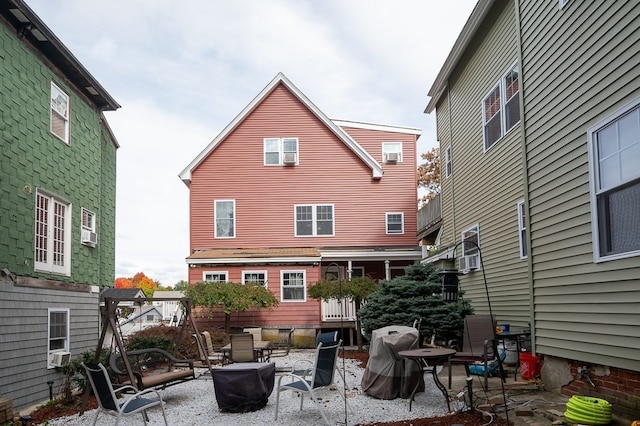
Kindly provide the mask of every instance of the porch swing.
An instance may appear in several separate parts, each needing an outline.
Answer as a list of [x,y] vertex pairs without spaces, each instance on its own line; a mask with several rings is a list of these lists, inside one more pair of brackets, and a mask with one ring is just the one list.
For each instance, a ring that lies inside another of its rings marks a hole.
[[[177,347],[188,324],[190,324],[199,349],[204,353],[205,347],[192,314],[191,298],[179,298],[173,299],[161,298],[127,298],[105,297],[104,306],[100,307],[101,311],[102,327],[93,362],[98,363],[102,352],[106,334],[110,327],[112,336],[109,360],[110,367],[118,377],[124,379],[115,386],[132,385],[139,391],[147,389],[163,389],[170,386],[196,379],[193,359],[178,359],[176,355]],[[181,303],[184,309],[183,320],[173,342],[174,352],[170,353],[160,348],[149,348],[130,351],[126,350],[121,331],[117,321],[118,313],[118,306],[120,302],[136,302],[141,303],[155,301],[177,301]],[[166,365],[166,371],[160,372],[156,370],[151,374],[146,374],[149,361]],[[88,386],[85,392],[81,411],[82,415],[87,404],[90,389]],[[209,359],[205,359],[210,375],[212,372],[212,365]],[[115,352],[112,351],[115,344]]]

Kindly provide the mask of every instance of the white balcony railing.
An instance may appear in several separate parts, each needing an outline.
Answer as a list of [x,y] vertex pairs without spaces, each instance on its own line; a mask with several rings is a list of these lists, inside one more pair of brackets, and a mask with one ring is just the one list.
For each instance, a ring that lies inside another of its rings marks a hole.
[[333,299],[322,302],[322,321],[340,321],[340,319],[347,321],[356,321],[356,316],[355,303],[346,298],[341,301]]

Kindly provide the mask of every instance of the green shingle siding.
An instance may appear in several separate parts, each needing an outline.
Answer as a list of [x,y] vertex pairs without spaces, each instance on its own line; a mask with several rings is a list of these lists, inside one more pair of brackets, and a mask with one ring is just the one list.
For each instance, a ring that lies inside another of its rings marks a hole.
[[[101,116],[61,78],[43,64],[35,54],[16,38],[4,25],[0,25],[0,35],[6,60],[0,61],[0,90],[2,97],[0,104],[0,130],[2,179],[0,185],[3,194],[2,205],[2,229],[5,236],[0,243],[0,257],[11,271],[19,275],[53,277],[48,274],[35,273],[33,267],[34,206],[36,189],[41,188],[71,202],[72,206],[71,277],[52,276],[56,279],[110,286],[114,279],[115,257],[115,147],[101,123]],[[49,132],[49,101],[51,80],[70,96],[70,145],[65,144]],[[83,206],[97,214],[99,243],[95,249],[80,244],[80,214]]]

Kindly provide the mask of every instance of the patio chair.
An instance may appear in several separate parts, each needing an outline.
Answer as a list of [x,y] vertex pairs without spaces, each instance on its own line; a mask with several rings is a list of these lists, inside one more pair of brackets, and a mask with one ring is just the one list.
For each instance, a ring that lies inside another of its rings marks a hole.
[[[93,423],[95,425],[99,415],[102,412],[116,417],[116,425],[118,425],[123,417],[126,417],[141,413],[145,424],[147,424],[146,410],[158,406],[161,408],[165,425],[168,425],[163,401],[159,392],[153,389],[149,389],[138,392],[136,388],[130,385],[122,386],[118,388],[118,393],[131,391],[136,393],[127,397],[121,402],[117,398],[106,369],[101,363],[97,364],[93,363],[81,363],[87,372],[91,386],[99,404]],[[143,396],[149,394],[155,394],[155,399],[148,398]]]
[[[452,378],[451,368],[453,364],[464,364],[467,376],[471,375],[469,364],[480,362],[484,364],[484,388],[488,390],[488,363],[497,357],[497,343],[495,337],[495,315],[492,319],[490,315],[467,315],[464,319],[464,324],[462,349],[449,359],[448,368],[449,389],[451,388]],[[502,364],[498,357],[500,376],[504,382],[504,376]],[[455,341],[449,341],[449,347],[455,346]]]
[[319,333],[316,338],[316,345],[321,342],[325,344],[330,343],[332,343],[338,341],[338,332],[336,331],[332,331],[334,332],[329,332]]
[[[324,402],[320,402],[316,394],[318,390],[328,388],[335,386],[334,381],[337,364],[338,351],[342,341],[338,340],[330,343],[325,344],[321,342],[317,345],[314,364],[311,370],[311,379],[291,373],[281,375],[278,379],[276,389],[276,406],[275,419],[277,422],[278,416],[280,394],[282,391],[291,390],[300,394],[300,411],[303,407],[304,395],[308,394],[313,402],[317,405],[324,420],[327,425],[331,425],[323,408]],[[344,395],[345,387],[343,383],[342,390],[338,392],[343,399],[350,412],[353,412]],[[290,383],[282,384],[283,377],[289,377],[293,380]],[[301,418],[299,423],[306,423]]]
[[247,327],[243,328],[243,333],[248,333],[252,335],[255,343],[256,340],[257,341],[261,341],[262,339],[262,328],[260,327]]
[[231,345],[230,352],[230,360],[233,362],[256,362],[256,353],[254,349],[254,343],[253,336],[248,333],[243,333],[241,334],[230,334],[230,341]]
[[[275,349],[270,350],[268,354],[265,361],[268,362],[274,357],[283,357],[288,355],[293,345],[293,336],[295,328],[293,328],[286,330],[288,329],[279,330],[279,341],[276,345]],[[278,369],[276,366],[276,372]]]
[[202,331],[201,335],[204,341],[205,350],[206,354],[203,354],[200,347],[198,347],[200,358],[203,362],[207,357],[210,362],[221,362],[223,358],[223,354],[220,350],[216,350],[212,342],[211,336],[208,331]]
[[[295,375],[302,376],[306,376],[310,375],[313,367],[313,361],[302,359],[295,362],[293,366],[289,371]],[[328,332],[320,333],[316,336],[316,348],[321,342],[325,345],[335,343],[338,339],[338,334],[337,330],[332,332]],[[343,373],[339,372],[341,376],[341,378]]]

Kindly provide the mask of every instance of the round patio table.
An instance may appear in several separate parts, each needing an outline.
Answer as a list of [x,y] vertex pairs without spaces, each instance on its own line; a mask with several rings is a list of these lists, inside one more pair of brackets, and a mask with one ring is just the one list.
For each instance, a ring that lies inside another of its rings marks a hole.
[[[448,392],[443,384],[439,380],[436,369],[436,365],[441,365],[448,361],[449,358],[457,352],[453,349],[443,348],[423,348],[419,349],[406,350],[398,352],[398,356],[414,362],[418,365],[420,377],[424,374],[425,368],[430,370],[435,384],[440,390],[445,398],[448,411],[451,411]],[[415,386],[410,398],[409,411],[411,411],[412,403],[416,391],[419,386]]]

